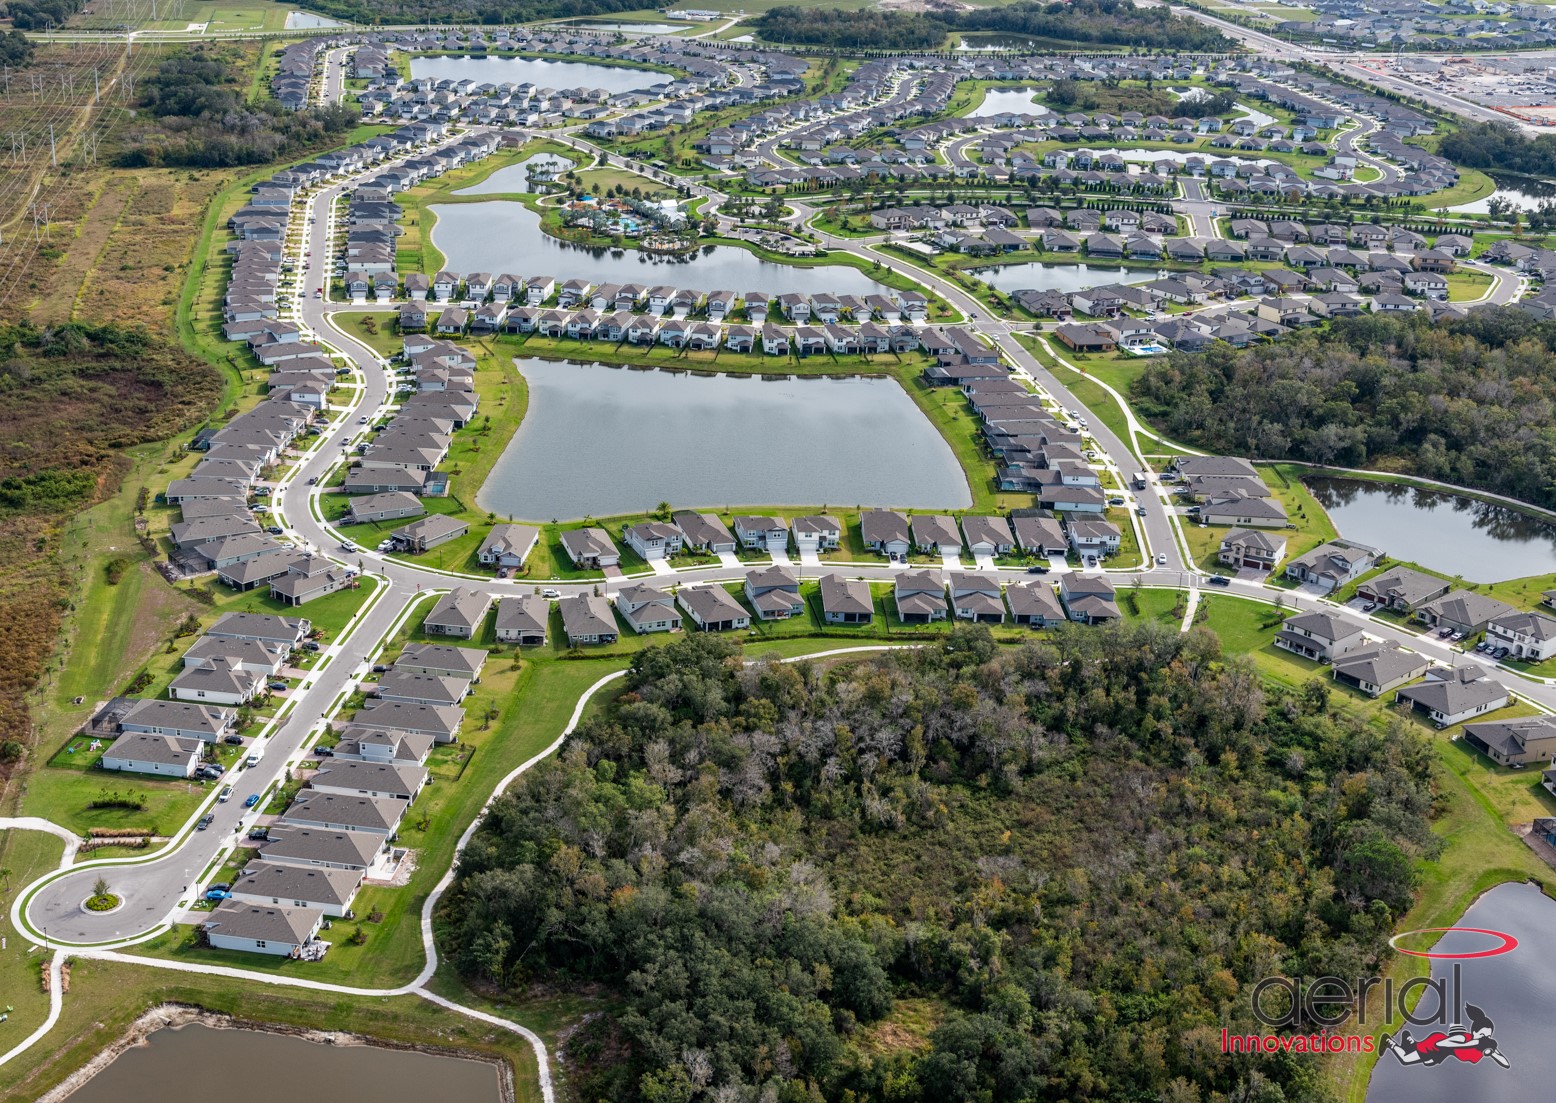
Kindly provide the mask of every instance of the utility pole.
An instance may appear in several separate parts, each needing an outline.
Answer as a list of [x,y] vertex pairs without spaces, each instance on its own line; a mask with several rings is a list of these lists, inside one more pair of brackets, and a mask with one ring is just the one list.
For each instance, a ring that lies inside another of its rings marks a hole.
[[49,134],[51,153],[51,166],[57,167],[57,160],[54,129],[54,125],[51,121],[49,124]]

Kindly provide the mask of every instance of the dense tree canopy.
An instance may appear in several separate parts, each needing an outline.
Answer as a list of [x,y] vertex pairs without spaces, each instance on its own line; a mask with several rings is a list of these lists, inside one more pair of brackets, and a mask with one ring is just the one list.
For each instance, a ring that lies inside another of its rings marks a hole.
[[130,143],[118,156],[118,163],[127,167],[159,166],[223,167],[269,163],[343,133],[360,123],[360,113],[344,104],[289,113],[273,103],[245,104],[241,73],[231,56],[213,49],[198,47],[175,52],[163,60],[156,71],[138,83],[138,103],[155,121],[131,130]]
[[14,29],[6,32],[0,32],[0,63],[14,67],[24,65],[32,58],[35,48],[30,39],[22,31]]
[[470,844],[438,918],[443,948],[468,978],[494,989],[573,989],[610,996],[613,1009],[576,1032],[565,1051],[578,1098],[593,1100],[1113,1101],[1243,1099],[1277,1103],[1328,1099],[1315,1065],[1300,1056],[1248,1059],[1220,1054],[1220,1027],[1251,1029],[1250,986],[1271,973],[1354,976],[1371,967],[1393,919],[1412,896],[1414,859],[1433,854],[1428,742],[1402,723],[1364,725],[1327,715],[1324,692],[1269,696],[1250,665],[1224,659],[1213,635],[1124,625],[998,650],[985,629],[959,628],[944,646],[846,663],[742,664],[733,644],[701,635],[638,653],[620,698],[496,801]]
[[1174,438],[1215,452],[1397,470],[1503,493],[1543,506],[1556,506],[1556,323],[1537,321],[1515,307],[1475,311],[1465,320],[1436,325],[1422,315],[1375,315],[1338,321],[1324,334],[1308,333],[1240,351],[1221,345],[1199,355],[1175,355],[1152,363],[1130,391],[1139,411]]
[[63,27],[67,19],[83,7],[86,0],[11,0],[0,7],[17,30],[41,30]]
[[1022,0],[1004,7],[976,7],[961,11],[937,11],[929,14],[871,9],[842,10],[824,7],[783,6],[770,9],[755,22],[760,37],[771,42],[856,49],[939,49],[948,33],[981,31],[1020,34],[1067,43],[1131,46],[1167,50],[1218,51],[1231,45],[1218,31],[1194,20],[1172,14],[1166,5],[1140,9],[1128,0],[1074,0],[1065,3],[1042,0]]
[[603,15],[644,9],[641,0],[311,0],[310,9],[366,25],[391,25],[411,23],[476,23],[486,25],[504,25],[552,19]]
[[1509,123],[1465,123],[1443,137],[1440,144],[1440,153],[1459,164],[1479,169],[1496,169],[1539,176],[1556,176],[1556,135],[1544,134],[1530,138],[1523,135]]

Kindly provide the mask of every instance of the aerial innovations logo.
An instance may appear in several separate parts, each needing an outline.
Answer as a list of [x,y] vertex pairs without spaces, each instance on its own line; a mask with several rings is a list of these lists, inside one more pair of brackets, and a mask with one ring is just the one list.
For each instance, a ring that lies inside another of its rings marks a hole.
[[[1254,986],[1251,998],[1253,1016],[1269,1032],[1258,1034],[1234,1034],[1223,1027],[1221,1043],[1223,1053],[1374,1053],[1381,1047],[1405,1067],[1435,1067],[1450,1061],[1511,1067],[1494,1038],[1495,1023],[1483,1008],[1465,999],[1462,962],[1507,954],[1518,947],[1517,938],[1503,932],[1482,928],[1450,927],[1400,932],[1389,943],[1398,953],[1452,964],[1448,976],[1414,977],[1396,986],[1394,979],[1372,976],[1353,980],[1332,975],[1313,978],[1267,977]],[[1416,935],[1469,935],[1477,948],[1461,951],[1407,949],[1400,944]],[[1381,994],[1383,1025],[1390,1029],[1376,1039],[1369,1030],[1369,1001]],[[1426,1031],[1418,1039],[1410,1028]]]

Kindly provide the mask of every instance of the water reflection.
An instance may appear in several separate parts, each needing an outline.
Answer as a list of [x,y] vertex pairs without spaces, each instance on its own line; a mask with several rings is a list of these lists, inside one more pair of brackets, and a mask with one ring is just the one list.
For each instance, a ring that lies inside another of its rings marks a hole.
[[1413,561],[1440,572],[1483,583],[1556,571],[1556,525],[1519,511],[1455,494],[1393,483],[1337,478],[1304,479],[1343,536],[1384,549],[1394,559]]
[[[364,1099],[378,1103],[424,1103],[428,1100],[458,1100],[462,1103],[497,1103],[502,1097],[496,1065],[430,1054],[357,1045],[332,1045],[269,1033],[190,1025],[156,1030],[140,1045],[127,1049],[70,1097],[71,1103],[205,1103],[215,1097],[226,1103],[272,1103],[281,1098],[293,1103],[344,1103]],[[218,1076],[219,1070],[264,1070],[257,1073]]]
[[[1485,1059],[1472,1063],[1449,1058],[1436,1066],[1402,1065],[1390,1052],[1381,1053],[1366,1095],[1367,1103],[1523,1103],[1550,1099],[1550,1085],[1556,1081],[1556,1047],[1550,1046],[1550,993],[1556,990],[1556,943],[1556,903],[1529,884],[1504,884],[1488,892],[1467,910],[1457,926],[1503,931],[1514,936],[1520,944],[1510,954],[1459,962],[1461,1001],[1478,1005],[1495,1024],[1494,1036],[1510,1067],[1503,1069]],[[1484,935],[1451,932],[1433,947],[1433,952],[1470,953],[1486,949],[1492,942]],[[1450,985],[1454,962],[1439,960],[1433,963],[1432,976]],[[1407,1026],[1417,1040],[1426,1038],[1443,1026]],[[1428,994],[1415,1012],[1425,1018],[1435,1009],[1435,996]],[[1432,945],[1418,938],[1408,944],[1412,950]]]
[[434,80],[472,80],[479,84],[526,83],[555,89],[572,88],[600,88],[612,93],[642,90],[673,79],[670,74],[626,67],[544,59],[501,56],[413,56],[410,63],[413,78],[430,78]]
[[1037,290],[1054,290],[1068,293],[1112,283],[1141,283],[1158,278],[1163,274],[1155,269],[1087,264],[1060,264],[1034,261],[969,269],[968,274],[1005,293],[1028,289]]
[[[719,508],[738,504],[813,504],[964,508],[972,503],[966,478],[949,446],[898,383],[889,379],[767,379],[732,376],[699,376],[617,368],[604,365],[522,359],[515,362],[529,385],[529,406],[523,424],[476,497],[480,506],[499,515],[534,521],[641,512],[666,499],[676,506]],[[837,370],[860,367],[858,358],[844,358]]]
[[542,232],[538,214],[516,200],[432,206],[427,209],[438,217],[431,238],[451,269],[462,272],[482,271],[586,279],[597,282],[661,283],[702,290],[765,291],[776,296],[787,293],[884,294],[889,290],[858,269],[837,265],[807,269],[770,262],[735,246],[706,245],[684,256],[658,256],[633,249],[613,249],[578,245],[556,239]]
[[1532,211],[1556,202],[1556,182],[1546,181],[1528,177],[1492,172],[1488,174],[1497,185],[1497,189],[1490,195],[1445,209],[1451,211],[1470,213],[1488,213],[1492,199],[1502,199],[1521,211]]

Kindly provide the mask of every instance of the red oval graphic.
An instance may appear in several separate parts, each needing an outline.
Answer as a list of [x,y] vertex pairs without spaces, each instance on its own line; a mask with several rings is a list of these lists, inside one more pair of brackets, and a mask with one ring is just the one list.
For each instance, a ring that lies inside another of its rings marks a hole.
[[[1462,960],[1493,957],[1510,952],[1518,947],[1518,940],[1512,935],[1491,929],[1460,927],[1445,927],[1441,928],[1426,928],[1397,933],[1389,939],[1390,947],[1400,953],[1429,959]],[[1413,950],[1402,948],[1397,944],[1399,940],[1412,935],[1427,933],[1444,933],[1459,932],[1483,935],[1499,940],[1499,945],[1479,951],[1455,953]]]

